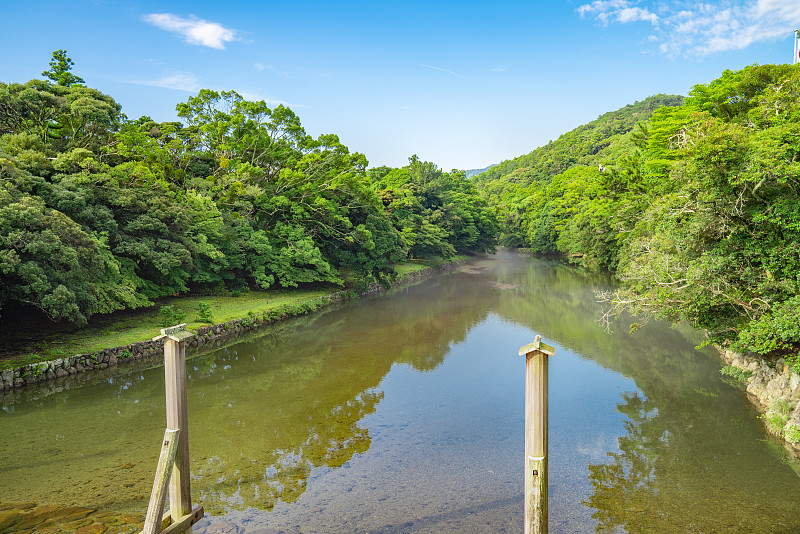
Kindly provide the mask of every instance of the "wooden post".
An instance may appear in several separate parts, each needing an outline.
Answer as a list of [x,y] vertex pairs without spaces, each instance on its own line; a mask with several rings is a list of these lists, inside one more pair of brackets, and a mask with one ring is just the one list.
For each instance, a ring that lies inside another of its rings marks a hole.
[[143,534],[157,534],[162,530],[161,526],[162,522],[163,511],[167,490],[167,485],[170,480],[179,437],[179,430],[166,429],[164,439],[155,477],[148,509],[143,530]]
[[[169,489],[171,523],[179,523],[185,516],[192,514],[190,479],[188,417],[185,360],[185,340],[195,335],[184,330],[185,324],[160,330],[162,335],[154,339],[164,338],[166,411],[167,428],[179,430],[180,436],[174,460]],[[191,527],[185,530],[191,534]]]
[[548,530],[548,364],[548,357],[554,355],[554,348],[541,342],[541,336],[537,335],[533,343],[520,348],[519,355],[526,355],[525,420],[525,479],[524,484],[525,534],[547,534]]

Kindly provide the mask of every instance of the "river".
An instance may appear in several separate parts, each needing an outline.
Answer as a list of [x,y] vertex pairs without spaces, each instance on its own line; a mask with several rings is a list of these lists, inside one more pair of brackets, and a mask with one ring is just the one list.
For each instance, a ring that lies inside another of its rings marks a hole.
[[[778,442],[770,438],[741,390],[723,381],[714,351],[694,348],[702,340],[697,332],[653,321],[632,334],[623,320],[609,333],[601,327],[594,291],[612,286],[609,279],[502,249],[497,255],[472,260],[457,271],[377,297],[356,300],[337,308],[273,325],[251,337],[187,360],[193,501],[204,506],[207,514],[194,533],[357,532],[522,532],[524,358],[516,352],[539,334],[556,349],[550,361],[550,532],[633,532],[774,533],[800,532],[800,467]],[[0,504],[30,501],[97,508],[144,516],[165,425],[163,367],[113,375],[77,388],[68,379],[57,389],[29,390],[5,398],[0,415]]]

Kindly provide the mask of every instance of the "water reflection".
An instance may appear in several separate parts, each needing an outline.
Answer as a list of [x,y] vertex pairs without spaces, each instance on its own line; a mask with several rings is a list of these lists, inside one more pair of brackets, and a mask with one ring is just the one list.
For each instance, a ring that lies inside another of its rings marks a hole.
[[198,484],[198,496],[211,513],[254,507],[270,511],[278,501],[293,503],[305,491],[308,477],[314,468],[336,468],[371,447],[370,431],[358,423],[374,410],[384,395],[376,389],[395,362],[407,364],[420,371],[430,371],[441,365],[452,344],[462,341],[470,328],[484,317],[487,311],[486,287],[456,288],[442,280],[430,282],[431,291],[404,290],[396,306],[393,300],[375,299],[348,306],[345,313],[327,313],[309,321],[292,321],[259,339],[192,360],[190,413],[197,414],[201,442],[192,441],[199,481],[218,481],[212,485]]
[[[799,503],[800,485],[786,455],[766,442],[762,426],[740,393],[719,380],[717,359],[707,351],[697,351],[698,333],[654,323],[631,335],[622,324],[612,336],[600,328],[594,290],[609,288],[611,280],[508,251],[494,257],[474,260],[464,269],[382,297],[354,302],[337,309],[281,323],[223,349],[194,357],[187,362],[194,497],[210,514],[247,527],[310,532],[408,532],[519,531],[522,514],[522,362],[516,351],[539,333],[558,348],[551,364],[551,532],[800,532],[790,510]],[[0,413],[0,483],[6,501],[60,502],[144,513],[164,424],[163,368],[140,370],[80,388],[15,396]]]

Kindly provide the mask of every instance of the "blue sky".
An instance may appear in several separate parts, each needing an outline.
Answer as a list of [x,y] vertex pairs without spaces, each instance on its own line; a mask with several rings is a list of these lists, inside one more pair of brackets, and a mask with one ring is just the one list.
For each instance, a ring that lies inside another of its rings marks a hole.
[[0,34],[0,82],[21,82],[40,77],[55,49],[66,49],[75,63],[74,70],[87,84],[116,98],[130,119],[146,114],[159,121],[175,120],[175,106],[202,88],[237,91],[247,98],[290,105],[310,134],[336,133],[351,150],[364,153],[372,165],[402,166],[413,153],[448,170],[478,168],[526,153],[597,116],[658,93],[686,94],[695,83],[708,83],[727,69],[738,69],[748,65],[792,62],[794,29],[800,27],[800,0],[718,0],[701,3],[678,0],[510,1],[279,2],[207,1],[178,2],[85,0],[24,2],[4,0],[4,29]]

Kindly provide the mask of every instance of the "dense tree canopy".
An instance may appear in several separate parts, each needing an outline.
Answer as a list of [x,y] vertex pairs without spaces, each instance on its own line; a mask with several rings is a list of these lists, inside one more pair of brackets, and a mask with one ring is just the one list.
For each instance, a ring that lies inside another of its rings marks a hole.
[[[800,69],[789,65],[765,65],[724,72],[718,80],[694,87],[682,106],[664,97],[648,119],[615,140],[615,149],[599,159],[590,159],[590,148],[552,178],[531,173],[531,179],[519,180],[519,165],[503,176],[509,166],[502,164],[479,176],[482,193],[503,211],[503,240],[510,245],[525,246],[540,254],[557,254],[586,267],[606,269],[616,273],[626,284],[614,295],[606,295],[613,312],[628,309],[644,314],[686,321],[709,332],[711,340],[766,354],[774,351],[796,353],[800,348],[800,278],[800,121]],[[542,169],[553,150],[531,154],[525,169]],[[594,165],[581,164],[583,158]]]
[[[82,323],[95,314],[148,305],[153,298],[196,290],[290,287],[308,283],[387,283],[395,277],[393,265],[409,257],[450,257],[456,252],[483,252],[493,248],[496,230],[493,213],[462,174],[441,172],[432,164],[413,160],[409,167],[368,172],[366,157],[349,151],[335,135],[309,136],[290,108],[248,101],[237,93],[203,90],[176,107],[181,122],[157,123],[146,116],[129,122],[111,97],[81,84],[83,80],[71,73],[73,61],[60,49],[43,75],[51,81],[0,84],[0,309],[11,302],[33,305],[52,318]],[[395,176],[385,185],[374,177],[386,174]],[[397,193],[397,204],[386,198]]]
[[462,171],[446,172],[413,156],[404,168],[369,168],[365,157],[346,148],[336,135],[309,136],[291,108],[249,101],[233,91],[204,90],[176,106],[180,122],[159,123],[146,116],[129,121],[113,98],[83,84],[65,50],[56,50],[44,80],[0,84],[0,307],[29,304],[54,319],[84,324],[92,315],[151,305],[154,298],[192,291],[219,291],[319,283],[388,283],[396,276],[392,266],[409,258],[449,258],[458,253],[488,252],[499,243],[527,247],[537,254],[557,255],[584,267],[612,271],[626,284],[615,295],[605,295],[612,313],[623,309],[688,322],[709,332],[712,340],[763,353],[796,353],[800,348],[800,125],[800,69],[789,65],[766,65],[725,72],[717,80],[694,87],[687,98],[658,95],[606,115],[527,155],[492,167],[470,180]]

